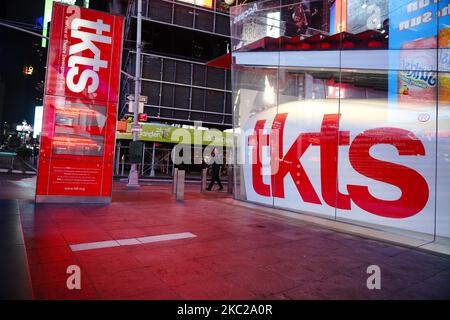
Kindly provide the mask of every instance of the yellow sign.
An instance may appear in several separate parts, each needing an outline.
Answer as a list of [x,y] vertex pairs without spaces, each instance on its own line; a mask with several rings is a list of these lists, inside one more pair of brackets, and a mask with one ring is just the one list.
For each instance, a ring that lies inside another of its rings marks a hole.
[[28,75],[32,75],[34,70],[33,66],[24,66],[23,69],[23,74]]

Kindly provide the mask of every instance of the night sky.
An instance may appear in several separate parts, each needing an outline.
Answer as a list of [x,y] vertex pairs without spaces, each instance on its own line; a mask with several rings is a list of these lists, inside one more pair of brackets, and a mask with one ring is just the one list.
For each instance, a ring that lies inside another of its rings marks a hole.
[[[40,38],[25,33],[0,26],[0,77],[5,86],[3,104],[3,111],[0,120],[15,123],[26,119],[29,123],[33,123],[34,113],[34,107],[37,105],[42,105],[42,83],[38,85],[45,78],[46,49],[40,50]],[[29,24],[31,29],[36,23],[36,19],[43,15],[44,7],[44,0],[2,0],[2,4],[0,8],[0,19],[7,20]],[[32,76],[25,76],[22,72],[24,65],[31,65],[35,68]],[[36,29],[37,34],[42,31]]]
[[[23,32],[0,26],[0,91],[3,82],[4,88],[3,100],[0,92],[0,124],[6,121],[13,125],[21,122],[25,119],[27,122],[32,124],[34,120],[34,110],[35,106],[42,105],[43,92],[45,77],[45,70],[47,54],[47,48],[41,48],[41,38]],[[37,19],[43,16],[45,0],[1,0],[0,11],[0,20],[4,22],[12,21],[16,23],[22,23],[30,30],[42,34],[42,26],[37,26]],[[105,0],[90,0],[90,7],[99,10],[107,10],[109,1]],[[22,71],[24,66],[32,65],[34,69],[33,75],[29,76],[25,76]]]

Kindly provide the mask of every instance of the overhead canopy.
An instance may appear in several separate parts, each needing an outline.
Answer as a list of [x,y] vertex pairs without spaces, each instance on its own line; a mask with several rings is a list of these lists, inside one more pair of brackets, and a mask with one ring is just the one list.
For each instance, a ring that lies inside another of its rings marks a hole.
[[[377,31],[372,30],[368,30],[357,34],[353,34],[346,32],[335,34],[330,36],[319,34],[310,37],[300,36],[290,37],[282,36],[277,38],[265,37],[239,48],[236,52],[272,51],[318,51],[341,50],[361,50],[384,49],[388,49],[388,39],[387,35]],[[228,53],[208,62],[206,65],[219,68],[231,69],[232,59],[232,54]]]
[[231,62],[232,62],[230,53],[227,53],[227,54],[220,56],[212,60],[207,63],[207,66],[226,69],[231,69]]

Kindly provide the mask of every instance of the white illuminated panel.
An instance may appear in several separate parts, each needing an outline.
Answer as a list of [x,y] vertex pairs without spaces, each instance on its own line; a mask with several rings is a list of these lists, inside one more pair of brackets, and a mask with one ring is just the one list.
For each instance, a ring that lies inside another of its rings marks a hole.
[[36,106],[35,109],[34,121],[33,126],[34,130],[33,131],[33,138],[36,138],[38,134],[39,135],[40,135],[42,127],[43,108],[43,106]]
[[354,68],[378,70],[384,70],[388,69],[388,54],[387,50],[377,50],[376,52],[368,50],[359,50],[350,52],[330,51],[291,51],[253,52],[236,52],[232,54],[236,57],[236,64],[241,65],[273,66],[279,61],[280,67],[304,67],[327,68]]
[[[44,14],[43,21],[43,27],[42,34],[43,36],[41,46],[46,48],[47,40],[45,37],[47,37],[48,33],[48,24],[51,20],[52,15],[53,3],[54,2],[58,2],[69,5],[76,5],[77,0],[45,0]],[[89,8],[89,0],[84,0],[83,3],[83,7],[88,8]]]

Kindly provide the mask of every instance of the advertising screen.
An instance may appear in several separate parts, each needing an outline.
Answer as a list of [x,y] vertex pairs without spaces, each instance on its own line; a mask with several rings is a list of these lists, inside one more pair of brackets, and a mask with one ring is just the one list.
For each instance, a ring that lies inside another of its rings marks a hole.
[[[46,37],[47,37],[48,33],[48,26],[51,21],[52,16],[53,2],[58,2],[69,5],[73,5],[82,6],[86,8],[90,7],[89,6],[89,0],[45,0],[44,14],[43,19],[43,26],[42,35]],[[47,45],[47,38],[42,38],[42,44],[41,42],[42,47],[46,47]]]
[[36,202],[109,202],[111,197],[112,171],[114,156],[115,134],[119,88],[123,26],[123,18],[100,12],[54,2],[44,102],[43,123],[36,195]]

